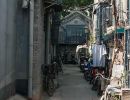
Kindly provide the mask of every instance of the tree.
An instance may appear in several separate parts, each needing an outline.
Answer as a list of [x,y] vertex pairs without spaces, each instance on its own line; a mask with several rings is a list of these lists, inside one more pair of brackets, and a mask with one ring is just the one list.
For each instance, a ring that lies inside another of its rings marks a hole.
[[94,1],[92,0],[63,0],[63,2],[64,6],[69,7],[75,7],[75,6],[79,7],[83,7],[88,5],[92,3]]
[[64,16],[70,13],[68,12],[75,9],[80,9],[85,7],[94,2],[92,1],[94,0],[63,0],[63,9],[64,9],[62,13],[63,15]]

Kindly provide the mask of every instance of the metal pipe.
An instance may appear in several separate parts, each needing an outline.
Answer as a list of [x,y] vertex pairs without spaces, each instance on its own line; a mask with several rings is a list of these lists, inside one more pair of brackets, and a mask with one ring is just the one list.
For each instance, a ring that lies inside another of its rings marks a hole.
[[103,5],[101,3],[99,10],[100,13],[99,18],[100,23],[99,21],[100,24],[99,25],[99,31],[100,37],[99,40],[101,44],[102,36],[102,32],[103,34],[102,27],[102,13]]
[[32,77],[33,63],[33,32],[34,18],[34,0],[30,0],[30,27],[29,31],[30,29],[29,38],[29,74],[28,87],[28,97],[31,98],[32,98]]
[[127,14],[128,22],[128,26],[130,23],[130,3],[129,5],[130,1],[130,0],[127,0],[127,9],[128,9]]

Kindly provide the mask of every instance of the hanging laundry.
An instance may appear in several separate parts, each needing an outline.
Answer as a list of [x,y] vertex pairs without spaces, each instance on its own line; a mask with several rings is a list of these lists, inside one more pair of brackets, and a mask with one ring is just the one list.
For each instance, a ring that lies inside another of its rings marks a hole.
[[100,45],[95,44],[93,47],[92,51],[93,57],[93,66],[96,67],[104,67],[105,65],[105,56],[104,56],[106,53],[106,46],[104,44]]

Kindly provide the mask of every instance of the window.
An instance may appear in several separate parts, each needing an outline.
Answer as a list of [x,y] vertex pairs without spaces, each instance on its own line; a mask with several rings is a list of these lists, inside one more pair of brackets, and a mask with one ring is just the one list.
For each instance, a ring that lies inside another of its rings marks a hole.
[[67,31],[66,42],[72,44],[83,44],[81,43],[86,42],[86,37],[85,28],[84,27],[86,26],[82,25],[68,25],[67,27]]

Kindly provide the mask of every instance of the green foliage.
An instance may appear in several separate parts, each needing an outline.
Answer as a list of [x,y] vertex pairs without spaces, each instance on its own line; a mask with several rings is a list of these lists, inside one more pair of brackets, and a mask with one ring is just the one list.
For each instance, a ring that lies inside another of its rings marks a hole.
[[79,7],[80,7],[88,5],[94,1],[92,0],[63,0],[63,2],[64,6],[71,7],[76,7],[74,6]]
[[81,8],[85,7],[90,4],[93,3],[93,0],[63,0],[63,7],[64,11],[62,12],[63,16],[64,16],[68,14],[68,10],[74,10],[76,8]]

